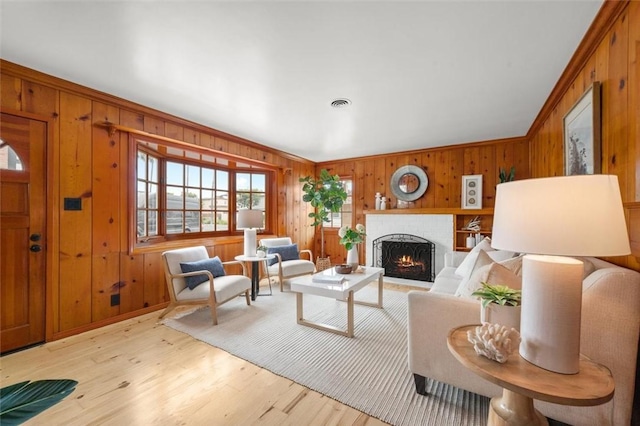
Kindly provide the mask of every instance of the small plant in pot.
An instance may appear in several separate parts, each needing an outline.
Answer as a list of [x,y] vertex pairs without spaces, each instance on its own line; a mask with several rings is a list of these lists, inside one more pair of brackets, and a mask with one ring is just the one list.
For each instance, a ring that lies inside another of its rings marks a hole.
[[512,166],[508,174],[507,175],[506,169],[500,168],[499,169],[499,179],[500,183],[510,182],[514,180],[515,178],[515,166]]
[[263,245],[259,245],[256,250],[256,253],[257,257],[266,257],[267,251],[267,247]]
[[351,264],[354,271],[358,269],[359,263],[359,259],[357,245],[363,243],[366,235],[366,230],[363,224],[357,224],[355,228],[352,228],[348,225],[343,225],[338,232],[338,236],[341,238],[339,243],[344,246],[347,251],[347,256],[346,263]]
[[481,301],[481,323],[487,322],[500,324],[505,326],[512,327],[519,331],[520,323],[521,299],[521,290],[498,284],[494,285],[482,282],[482,287],[473,292],[472,295],[478,297]]

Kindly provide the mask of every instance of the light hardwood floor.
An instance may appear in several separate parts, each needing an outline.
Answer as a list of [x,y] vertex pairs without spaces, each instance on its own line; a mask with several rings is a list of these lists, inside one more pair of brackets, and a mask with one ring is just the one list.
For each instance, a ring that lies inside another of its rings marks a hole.
[[[74,392],[60,403],[31,420],[26,424],[67,425],[153,425],[249,425],[254,424],[279,425],[381,425],[385,423],[318,393],[158,323],[158,311],[82,334],[5,356],[0,359],[1,387],[25,380],[61,378],[78,380],[79,384]],[[408,292],[409,287],[385,285],[385,287]]]

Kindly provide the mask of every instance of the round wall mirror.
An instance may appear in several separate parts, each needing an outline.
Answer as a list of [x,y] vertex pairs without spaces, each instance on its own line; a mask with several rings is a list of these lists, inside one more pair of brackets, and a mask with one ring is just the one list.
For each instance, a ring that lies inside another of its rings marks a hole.
[[405,201],[413,201],[421,197],[426,192],[428,185],[428,177],[422,168],[408,164],[397,169],[392,176],[390,184],[392,192],[398,200]]
[[406,173],[400,177],[398,183],[398,187],[400,191],[406,194],[411,194],[415,192],[419,187],[419,181],[418,177],[414,174],[410,173]]

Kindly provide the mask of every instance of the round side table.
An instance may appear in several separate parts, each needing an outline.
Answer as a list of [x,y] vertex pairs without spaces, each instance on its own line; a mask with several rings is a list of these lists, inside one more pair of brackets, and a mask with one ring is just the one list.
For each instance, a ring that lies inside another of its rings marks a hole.
[[474,330],[477,325],[469,325],[452,329],[447,338],[448,347],[453,356],[467,368],[489,381],[503,387],[502,397],[495,397],[491,399],[488,421],[488,426],[519,425],[548,425],[546,418],[533,407],[533,399],[566,405],[587,406],[603,404],[613,398],[614,382],[610,371],[605,367],[581,356],[579,373],[568,375],[552,372],[533,365],[524,359],[516,352],[510,355],[506,363],[502,364],[477,354],[467,338],[467,331]]
[[[256,301],[256,296],[260,295],[259,292],[259,280],[260,282],[259,263],[262,262],[266,262],[277,257],[273,254],[268,254],[264,257],[253,256],[249,256],[241,255],[235,256],[235,260],[245,262],[250,262],[252,267],[252,275],[251,280],[252,284],[251,297],[252,301]],[[267,274],[269,282],[270,294],[268,295],[272,295],[271,286],[271,282],[267,267]]]

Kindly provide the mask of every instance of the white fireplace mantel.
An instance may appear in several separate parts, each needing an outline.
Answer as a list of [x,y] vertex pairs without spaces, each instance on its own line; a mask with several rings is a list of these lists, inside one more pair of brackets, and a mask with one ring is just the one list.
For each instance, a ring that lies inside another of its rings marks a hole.
[[[366,213],[366,227],[367,233],[366,242],[367,246],[366,255],[366,265],[372,265],[373,259],[373,253],[372,242],[378,238],[390,234],[409,234],[421,237],[435,243],[435,261],[434,270],[436,274],[440,272],[444,266],[444,254],[453,251],[454,243],[454,214],[450,213],[429,214],[417,213],[410,213],[408,209],[406,214],[395,211],[392,215],[387,211],[382,211],[378,213],[370,211]],[[400,280],[423,287],[430,287],[432,283],[404,280]],[[396,281],[390,278],[384,278],[392,283]]]

